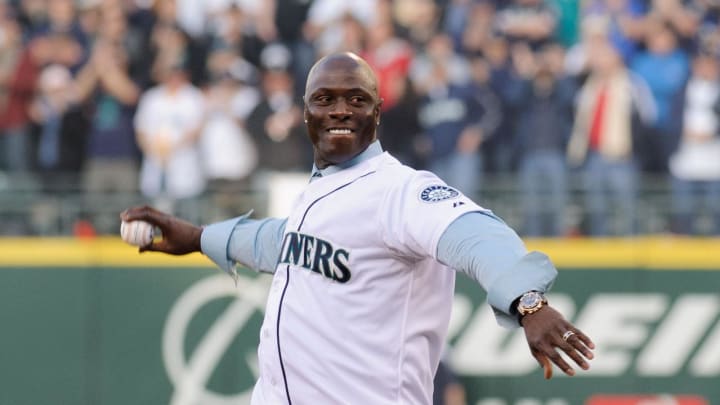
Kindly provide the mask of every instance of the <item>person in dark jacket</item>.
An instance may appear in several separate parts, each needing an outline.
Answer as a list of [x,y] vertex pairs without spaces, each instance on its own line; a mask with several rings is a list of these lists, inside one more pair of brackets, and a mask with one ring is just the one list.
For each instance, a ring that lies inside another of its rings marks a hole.
[[571,129],[572,104],[575,92],[575,86],[571,79],[554,70],[551,58],[557,57],[558,47],[548,47],[538,54],[532,66],[526,66],[523,75],[513,84],[517,88],[514,97],[514,105],[518,113],[514,140],[519,164],[518,171],[524,217],[523,232],[525,236],[561,236],[564,232],[564,215],[568,196],[567,187],[567,168],[565,160],[565,152]]

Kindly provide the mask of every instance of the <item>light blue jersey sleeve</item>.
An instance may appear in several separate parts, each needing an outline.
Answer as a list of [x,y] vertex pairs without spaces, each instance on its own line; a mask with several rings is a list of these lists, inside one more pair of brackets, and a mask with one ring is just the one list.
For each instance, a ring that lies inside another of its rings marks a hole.
[[442,235],[438,243],[437,258],[444,264],[452,268],[463,272],[479,283],[487,292],[487,300],[495,313],[498,323],[507,327],[518,327],[517,317],[510,311],[512,302],[525,292],[533,290],[545,292],[549,290],[557,275],[557,271],[547,256],[538,252],[527,252],[524,243],[516,233],[499,218],[490,212],[471,212],[461,216],[451,223]]
[[282,239],[287,219],[270,218],[258,220],[248,219],[249,213],[243,216],[206,226],[203,230],[201,237],[201,251],[228,274],[235,275],[235,265],[238,263],[260,272],[274,273],[281,248]]

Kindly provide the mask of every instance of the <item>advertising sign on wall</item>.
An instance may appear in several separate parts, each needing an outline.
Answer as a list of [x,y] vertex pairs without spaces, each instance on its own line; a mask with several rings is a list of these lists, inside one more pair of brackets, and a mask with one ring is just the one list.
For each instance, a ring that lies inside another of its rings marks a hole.
[[[0,405],[70,404],[75,405],[167,404],[178,405],[246,405],[258,372],[256,350],[270,278],[244,270],[236,285],[231,278],[210,266],[204,257],[159,262],[156,256],[149,256],[150,263],[134,263],[138,255],[127,249],[121,254],[111,248],[99,257],[96,249],[61,246],[53,263],[26,254],[26,264],[15,262],[9,252],[0,263]],[[522,329],[509,330],[499,327],[485,302],[483,290],[465,277],[458,278],[445,360],[459,376],[471,405],[707,405],[720,403],[720,266],[702,269],[697,263],[689,268],[626,267],[594,261],[592,267],[562,265],[559,279],[548,299],[598,344],[590,370],[569,378],[556,370],[554,379],[544,381],[541,370],[528,351]],[[80,249],[81,254],[70,255],[73,249]]]

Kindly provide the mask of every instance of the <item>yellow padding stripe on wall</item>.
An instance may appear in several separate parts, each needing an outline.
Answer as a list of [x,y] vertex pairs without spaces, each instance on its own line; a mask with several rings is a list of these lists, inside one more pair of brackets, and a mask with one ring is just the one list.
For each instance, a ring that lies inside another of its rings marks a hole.
[[118,237],[100,237],[91,239],[61,238],[6,238],[0,239],[0,266],[18,266],[39,267],[64,266],[86,267],[103,266],[146,267],[151,266],[184,267],[213,266],[212,262],[200,253],[183,256],[173,256],[152,252],[138,253],[138,248],[126,244]]
[[542,251],[549,255],[557,267],[572,268],[642,268],[657,270],[666,269],[695,269],[720,270],[720,238],[645,237],[638,238],[592,239],[554,239],[526,240],[529,249]]
[[[660,269],[697,269],[720,270],[720,239],[665,237],[641,237],[624,239],[532,239],[526,240],[529,249],[541,251],[549,255],[556,266],[563,268],[635,268]],[[90,267],[100,266],[145,267],[214,267],[212,262],[200,253],[177,257],[156,253],[138,253],[136,248],[126,244],[116,237],[102,237],[91,239],[59,238],[0,238],[0,267],[65,267],[69,266]]]

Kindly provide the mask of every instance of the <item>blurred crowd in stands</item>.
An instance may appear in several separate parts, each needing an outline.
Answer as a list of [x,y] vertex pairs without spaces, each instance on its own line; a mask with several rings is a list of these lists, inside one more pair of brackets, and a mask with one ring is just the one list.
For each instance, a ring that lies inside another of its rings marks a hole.
[[[384,147],[407,164],[434,171],[452,185],[482,201],[483,180],[495,172],[515,175],[523,206],[522,236],[562,236],[568,234],[565,218],[571,178],[579,179],[588,235],[636,234],[638,182],[647,173],[666,179],[671,192],[671,231],[680,234],[720,234],[720,143],[718,121],[720,110],[720,0],[29,0],[0,0],[0,169],[10,175],[22,173],[36,177],[49,193],[70,179],[90,193],[137,191],[149,200],[185,204],[211,190],[237,190],[276,172],[310,172],[313,152],[304,131],[302,98],[307,72],[317,58],[335,51],[354,51],[364,57],[378,73],[383,103],[379,137]],[[702,211],[711,217],[711,225],[699,230],[696,218]],[[620,219],[618,227],[608,228],[610,214]]]

